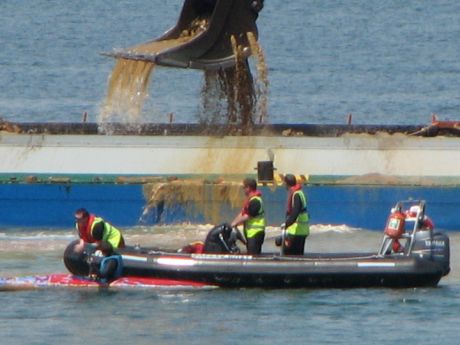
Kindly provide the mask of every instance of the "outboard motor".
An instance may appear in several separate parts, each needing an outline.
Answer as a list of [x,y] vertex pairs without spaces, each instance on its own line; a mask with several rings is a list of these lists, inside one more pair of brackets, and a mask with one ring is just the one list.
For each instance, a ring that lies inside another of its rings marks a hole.
[[433,233],[431,230],[427,230],[423,231],[416,231],[414,241],[412,248],[411,255],[420,256],[418,257],[426,258],[439,264],[443,269],[443,276],[447,275],[450,271],[450,243],[449,238],[446,234],[438,232]]

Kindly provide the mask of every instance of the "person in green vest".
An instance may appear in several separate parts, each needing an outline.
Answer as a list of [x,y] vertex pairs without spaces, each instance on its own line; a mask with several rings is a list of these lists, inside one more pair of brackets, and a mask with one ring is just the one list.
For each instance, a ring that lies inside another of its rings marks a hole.
[[231,227],[235,227],[241,224],[244,226],[244,233],[246,240],[247,254],[260,254],[262,250],[262,246],[265,238],[265,214],[261,192],[257,188],[257,183],[255,179],[251,178],[247,178],[243,180],[243,186],[246,197],[242,208],[240,212],[231,223]]
[[125,244],[121,231],[100,217],[89,213],[85,208],[79,208],[74,215],[75,217],[76,227],[80,240],[76,245],[74,250],[77,252],[82,252],[86,243],[93,244],[96,253],[101,256],[103,256],[108,260],[103,260],[100,268],[96,270],[95,274],[100,278],[109,280],[114,277],[115,273],[121,270],[121,264],[120,257],[116,252],[116,248],[123,248]]
[[75,213],[76,228],[80,239],[79,245],[81,246],[85,243],[92,243],[96,245],[96,249],[101,251],[107,256],[113,253],[114,249],[124,247],[124,240],[120,230],[100,217],[89,213],[85,208],[80,208]]
[[302,185],[297,182],[295,175],[290,174],[286,174],[284,180],[288,193],[285,222],[283,226],[286,232],[284,244],[284,255],[303,255],[306,239],[309,234],[309,217],[307,209],[307,199],[302,189]]

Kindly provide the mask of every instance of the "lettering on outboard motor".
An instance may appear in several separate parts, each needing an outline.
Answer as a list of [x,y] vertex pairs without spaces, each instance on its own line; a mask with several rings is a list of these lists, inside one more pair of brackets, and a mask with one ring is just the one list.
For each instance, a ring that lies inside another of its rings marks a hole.
[[430,247],[440,247],[444,248],[446,245],[444,240],[434,240],[428,239],[426,240],[425,241],[425,246]]
[[447,275],[450,270],[450,247],[449,238],[445,234],[439,233],[434,233],[429,237],[420,238],[415,244],[413,253],[421,256],[422,257],[428,257],[433,261],[439,264],[443,269],[443,275]]

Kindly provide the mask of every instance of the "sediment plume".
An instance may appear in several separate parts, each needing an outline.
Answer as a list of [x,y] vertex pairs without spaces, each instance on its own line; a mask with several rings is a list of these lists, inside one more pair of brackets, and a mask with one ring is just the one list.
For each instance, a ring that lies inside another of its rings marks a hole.
[[256,61],[256,65],[257,73],[255,81],[256,96],[257,104],[256,115],[257,113],[258,123],[262,124],[266,122],[268,115],[267,111],[268,103],[268,89],[269,85],[268,76],[268,69],[266,63],[264,52],[261,46],[257,40],[252,32],[248,32],[247,35],[251,50],[252,54]]
[[[206,125],[225,124],[240,129],[242,134],[249,134],[255,123],[261,124],[267,122],[267,109],[268,87],[267,68],[263,51],[252,32],[248,32],[246,36],[249,43],[252,55],[256,62],[257,78],[253,79],[244,45],[231,35],[231,43],[235,59],[235,65],[229,68],[213,70],[204,70],[204,80],[201,95],[201,110],[199,116],[199,122]],[[119,57],[109,79],[107,95],[101,110],[99,120],[102,131],[110,132],[109,122],[121,122],[132,126],[143,122],[141,116],[143,104],[148,96],[148,87],[155,67],[154,63],[148,60],[132,60]],[[128,55],[151,57],[153,61],[155,55],[170,48],[179,46],[189,41],[207,29],[209,21],[205,18],[197,18],[191,23],[189,28],[183,31],[177,39],[160,40],[141,44],[125,50]]]
[[230,219],[224,219],[225,215],[222,208],[226,207],[237,208],[241,207],[244,197],[242,188],[240,183],[228,181],[224,182],[211,183],[206,181],[188,180],[175,180],[177,181],[150,183],[144,185],[144,196],[146,201],[145,214],[152,208],[160,206],[171,207],[178,204],[183,206],[190,217],[197,214],[204,215],[205,221],[216,224]]
[[[254,123],[253,119],[254,103],[254,91],[252,81],[252,77],[249,71],[249,66],[245,63],[238,67],[232,67],[224,69],[204,71],[204,82],[201,94],[202,98],[202,111],[200,117],[201,122],[207,124],[218,124],[241,125],[242,128],[250,128]],[[245,70],[248,73],[242,73],[241,70]]]
[[[142,60],[134,60],[122,58],[118,58],[109,80],[107,95],[104,103],[100,112],[99,122],[103,124],[109,122],[136,123],[142,122],[141,113],[142,107],[148,95],[148,87],[155,65],[152,61]],[[151,56],[153,57],[160,52],[183,44],[189,41],[207,28],[208,22],[207,18],[196,18],[190,25],[188,29],[182,31],[179,37],[175,39],[163,40],[149,42],[124,50],[129,54]]]
[[127,123],[138,123],[141,121],[140,114],[142,106],[148,94],[148,86],[151,75],[155,65],[149,62],[123,59],[117,59],[117,62],[112,72],[109,83],[107,96],[100,115],[100,122],[103,123],[110,121],[115,121]]
[[247,59],[243,57],[241,46],[237,44],[235,37],[232,36],[231,41],[235,57],[235,66],[224,69],[212,70],[205,70],[203,87],[201,93],[202,100],[200,122],[208,124],[217,124],[240,125],[243,130],[250,129],[254,122],[253,118],[255,101],[255,94],[252,76]]
[[247,34],[253,56],[256,61],[257,77],[254,82],[247,58],[243,53],[243,47],[237,43],[236,37],[232,36],[231,41],[235,58],[235,66],[228,68],[215,71],[204,71],[204,81],[201,93],[202,102],[201,109],[200,122],[207,124],[224,124],[240,126],[243,133],[248,133],[253,125],[257,123],[265,123],[267,120],[267,108],[268,86],[267,68],[263,51],[252,32]]

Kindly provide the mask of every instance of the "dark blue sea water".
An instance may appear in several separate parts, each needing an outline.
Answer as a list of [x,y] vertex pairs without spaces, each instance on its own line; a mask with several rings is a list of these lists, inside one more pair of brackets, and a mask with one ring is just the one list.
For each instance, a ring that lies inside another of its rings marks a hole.
[[449,286],[434,290],[421,289],[417,290],[302,290],[278,291],[256,290],[224,290],[193,292],[123,292],[47,291],[21,292],[14,295],[0,295],[3,307],[0,329],[3,339],[7,339],[7,344],[172,344],[390,344],[394,343],[417,344],[458,344],[458,317],[450,311],[460,307],[456,293]]
[[[452,273],[435,289],[284,290],[144,291],[103,291],[55,290],[0,293],[0,338],[2,344],[220,344],[282,344],[286,343],[335,344],[458,344],[460,285],[458,250],[460,240],[457,234],[450,234],[452,242]],[[430,122],[432,112],[443,119],[460,120],[460,3],[456,1],[299,1],[267,0],[259,18],[260,39],[269,69],[269,121],[297,123],[343,123],[350,112],[355,123],[402,124],[422,124]],[[83,111],[88,112],[90,120],[96,121],[114,61],[98,54],[116,47],[127,47],[157,37],[176,22],[182,3],[177,0],[71,1],[53,0],[16,1],[1,0],[0,8],[0,117],[9,121],[81,121]],[[50,230],[0,229],[0,276],[65,272],[61,259],[63,249],[72,236],[69,228],[50,236]],[[150,95],[143,112],[144,121],[164,122],[172,111],[177,122],[197,121],[202,72],[156,68],[150,85]],[[324,251],[371,250],[379,246],[380,234],[364,230],[350,231],[339,227],[313,234],[307,249]],[[188,231],[188,235],[172,236],[172,232],[153,228],[133,231],[125,228],[129,242],[145,241],[176,246],[203,233]]]
[[[297,123],[344,123],[351,112],[355,123],[401,124],[424,124],[430,122],[432,112],[444,119],[459,119],[460,115],[460,3],[452,0],[426,1],[355,1],[267,0],[259,18],[260,42],[264,50],[268,67],[269,89],[269,121]],[[156,0],[88,1],[37,0],[26,3],[9,0],[2,0],[0,6],[0,117],[12,121],[79,121],[86,110],[90,120],[96,121],[100,105],[105,96],[108,77],[114,64],[113,59],[98,54],[116,48],[132,46],[157,37],[176,23],[182,4],[182,0]],[[157,68],[150,83],[150,96],[144,108],[144,121],[165,122],[172,111],[177,122],[197,121],[202,75],[200,71]]]

